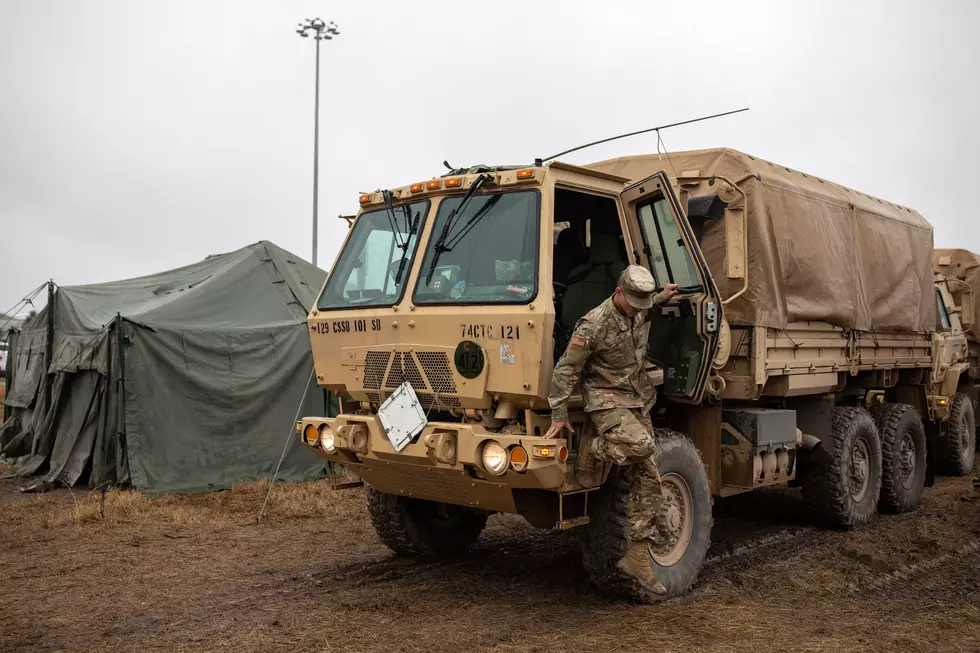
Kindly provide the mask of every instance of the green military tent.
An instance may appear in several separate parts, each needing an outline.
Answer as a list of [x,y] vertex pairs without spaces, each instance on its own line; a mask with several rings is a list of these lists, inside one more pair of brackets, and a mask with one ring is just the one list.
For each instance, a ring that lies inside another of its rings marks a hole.
[[[195,264],[149,276],[101,284],[57,287],[49,296],[49,304],[20,330],[11,333],[4,421],[0,434],[0,452],[18,466],[12,474],[37,477],[35,486],[118,483],[153,492],[190,492],[227,488],[240,481],[269,476],[276,467],[289,428],[305,391],[304,414],[332,414],[331,398],[311,380],[312,357],[305,318],[325,277],[325,272],[267,241],[229,253],[211,256]],[[324,463],[292,436],[280,476],[287,480],[309,479],[327,473]]]

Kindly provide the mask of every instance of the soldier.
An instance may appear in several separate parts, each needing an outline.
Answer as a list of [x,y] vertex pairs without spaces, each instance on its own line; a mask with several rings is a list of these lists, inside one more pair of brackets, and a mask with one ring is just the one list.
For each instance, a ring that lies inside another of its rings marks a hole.
[[597,436],[592,442],[592,453],[597,459],[628,467],[630,476],[629,525],[630,542],[627,554],[616,564],[620,570],[633,578],[652,594],[663,596],[667,590],[651,569],[648,542],[653,533],[657,512],[662,502],[662,491],[659,473],[653,460],[654,438],[649,413],[656,399],[655,387],[645,370],[652,307],[666,302],[677,293],[677,284],[666,284],[663,291],[654,295],[656,284],[650,272],[641,266],[631,264],[620,276],[614,294],[579,320],[564,354],[554,370],[549,400],[552,411],[552,425],[544,437],[557,439],[564,428],[572,431],[568,416],[568,403],[580,380],[585,408],[596,427]]

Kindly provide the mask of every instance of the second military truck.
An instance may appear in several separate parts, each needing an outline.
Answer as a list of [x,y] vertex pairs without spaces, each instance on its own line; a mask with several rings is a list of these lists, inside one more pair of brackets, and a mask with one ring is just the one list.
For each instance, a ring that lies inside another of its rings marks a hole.
[[674,597],[693,583],[709,547],[712,497],[799,483],[818,521],[835,527],[859,527],[881,511],[913,511],[919,502],[943,427],[972,409],[949,384],[951,360],[938,329],[931,225],[913,210],[733,150],[718,149],[616,159],[582,167],[561,162],[524,166],[480,166],[359,197],[361,207],[308,321],[318,383],[343,397],[340,416],[306,416],[297,426],[301,439],[321,456],[348,467],[367,483],[372,523],[386,545],[404,554],[443,555],[461,551],[477,538],[491,512],[518,513],[540,528],[579,529],[587,572],[594,584],[649,599],[619,576],[615,565],[626,549],[626,476],[589,458],[590,422],[581,408],[571,416],[576,432],[565,440],[547,440],[549,379],[577,319],[612,294],[619,273],[631,262],[648,267],[659,284],[678,283],[681,293],[657,312],[651,329],[648,372],[662,383],[654,416],[665,499],[649,561]]

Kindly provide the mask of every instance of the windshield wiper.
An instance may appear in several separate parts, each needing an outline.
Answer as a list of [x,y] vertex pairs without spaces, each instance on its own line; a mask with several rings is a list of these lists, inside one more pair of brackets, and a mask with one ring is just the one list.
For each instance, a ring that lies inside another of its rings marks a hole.
[[[488,174],[481,174],[471,185],[459,206],[452,210],[447,218],[439,237],[434,244],[433,258],[428,270],[426,280],[426,286],[430,285],[435,270],[442,253],[452,249],[446,246],[446,242],[452,231],[458,221],[457,216],[461,216],[464,209],[473,195],[480,187],[493,180],[493,176]],[[478,216],[474,216],[466,226],[462,235],[472,227]],[[481,211],[477,215],[481,218],[485,211]]]
[[391,191],[386,189],[381,191],[395,246],[402,250],[402,254],[394,281],[396,286],[400,284],[402,276],[408,255],[408,246],[411,239],[416,232],[421,212],[416,212],[415,219],[413,223],[409,206],[405,204],[401,206],[405,219],[405,227],[408,235],[402,240],[402,234],[394,208]]
[[403,205],[402,208],[405,216],[406,224],[410,225],[404,246],[398,245],[402,250],[402,254],[394,281],[396,287],[401,283],[401,279],[408,257],[408,245],[417,231],[420,218],[420,211],[417,211],[413,221],[411,218],[411,213],[408,205]]
[[[382,195],[389,223],[396,246],[404,250],[405,247],[400,240],[401,231],[400,231],[394,209],[391,190],[386,189],[382,191]],[[409,226],[406,220],[406,227]]]

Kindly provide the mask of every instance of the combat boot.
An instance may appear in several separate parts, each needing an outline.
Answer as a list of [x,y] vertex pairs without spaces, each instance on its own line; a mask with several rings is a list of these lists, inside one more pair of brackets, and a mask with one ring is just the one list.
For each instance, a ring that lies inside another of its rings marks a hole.
[[627,553],[617,564],[618,569],[634,579],[647,591],[658,596],[665,596],[668,591],[656,576],[651,568],[647,542],[643,541],[631,540]]

